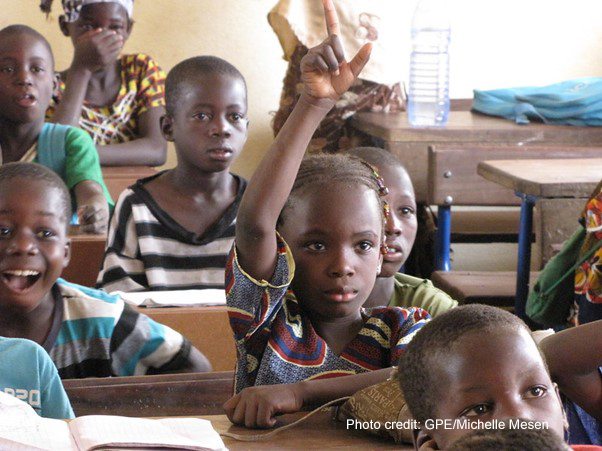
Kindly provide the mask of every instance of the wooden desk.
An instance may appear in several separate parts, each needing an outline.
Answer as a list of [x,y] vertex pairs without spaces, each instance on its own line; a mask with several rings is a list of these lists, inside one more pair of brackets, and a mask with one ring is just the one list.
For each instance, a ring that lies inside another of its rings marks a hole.
[[493,117],[467,111],[450,111],[448,125],[442,128],[414,128],[409,126],[406,113],[359,113],[352,116],[351,123],[355,128],[382,141],[384,147],[397,156],[407,169],[414,184],[417,201],[427,202],[428,146],[432,144],[474,143],[526,145],[533,144],[566,144],[572,146],[602,145],[602,127],[553,126],[541,124],[517,125],[508,119]]
[[[529,288],[529,270],[531,255],[531,242],[530,238],[533,224],[533,207],[536,201],[579,198],[586,200],[602,178],[602,158],[590,158],[588,159],[553,159],[531,160],[496,160],[480,162],[477,168],[477,172],[486,179],[511,189],[521,198],[521,214],[519,228],[519,244],[517,268],[516,302],[515,311],[518,316],[525,318],[525,305]],[[554,207],[555,214],[563,211]],[[542,218],[540,222],[544,222],[546,218]],[[575,229],[577,224],[575,217]]]
[[186,336],[211,362],[214,371],[229,371],[234,369],[236,362],[236,350],[232,331],[230,327],[226,307],[220,306],[213,307],[180,307],[148,308],[140,307],[136,309],[158,322],[168,326]]
[[[414,448],[410,445],[396,445],[393,441],[370,435],[365,432],[346,428],[346,424],[332,419],[332,410],[326,410],[311,417],[300,424],[279,433],[269,439],[251,442],[236,440],[228,437],[222,436],[225,446],[231,450],[277,450],[306,449],[352,449],[357,450],[386,449],[409,450]],[[251,435],[270,432],[267,430],[250,430],[243,427],[232,425],[225,415],[211,415],[201,417],[211,421],[214,428],[220,433],[226,431],[240,434]],[[287,424],[302,416],[302,413],[285,415],[280,418],[279,425]]]
[[63,384],[77,416],[96,414],[146,417],[169,416],[191,416],[217,414],[223,413],[222,404],[233,395],[233,371],[226,372],[191,373],[121,377],[70,379],[63,380]]
[[121,192],[141,178],[156,174],[158,172],[156,168],[145,166],[102,166],[102,172],[103,178],[106,185],[112,198],[116,202]]
[[69,264],[63,270],[61,277],[70,282],[90,287],[94,287],[103,260],[106,243],[106,236],[95,234],[84,234],[78,231],[79,226],[71,226],[68,237],[71,241],[71,251]]

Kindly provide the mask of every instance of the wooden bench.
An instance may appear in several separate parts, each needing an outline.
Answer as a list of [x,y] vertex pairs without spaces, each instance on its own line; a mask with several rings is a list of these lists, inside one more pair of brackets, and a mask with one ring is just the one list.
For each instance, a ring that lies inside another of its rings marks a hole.
[[192,416],[218,414],[223,414],[222,404],[233,395],[233,371],[224,372],[191,373],[121,377],[74,379],[62,380],[76,416],[98,414],[143,417],[172,416]]
[[[451,213],[454,206],[520,206],[520,198],[511,190],[483,178],[477,174],[478,162],[489,159],[572,158],[598,157],[602,152],[602,147],[572,147],[561,145],[537,145],[527,146],[505,145],[466,144],[462,145],[438,145],[429,147],[428,203],[438,206],[438,227],[435,240],[436,270],[431,276],[433,283],[461,302],[479,302],[513,306],[516,287],[516,272],[451,271],[450,248],[453,237],[453,224],[456,215]],[[576,228],[578,217],[586,200],[573,198],[539,202],[534,229],[537,248],[535,266],[539,269],[554,254],[558,247]],[[518,236],[519,211],[495,212],[495,218],[499,223],[496,229],[487,230],[493,217],[492,211],[472,212],[471,225],[476,231],[483,230],[493,237],[497,234]],[[499,224],[505,224],[506,231]]]
[[236,349],[232,331],[230,327],[226,307],[183,307],[149,308],[139,307],[138,311],[147,315],[159,323],[166,325],[186,336],[211,362],[214,371],[226,371],[235,369],[236,359]]

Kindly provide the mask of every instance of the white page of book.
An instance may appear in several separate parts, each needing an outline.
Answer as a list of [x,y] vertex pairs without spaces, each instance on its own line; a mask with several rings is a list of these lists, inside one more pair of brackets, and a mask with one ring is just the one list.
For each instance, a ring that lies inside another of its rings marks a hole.
[[76,418],[69,425],[80,449],[89,450],[104,444],[110,444],[118,446],[138,444],[143,445],[162,445],[166,447],[172,446],[176,449],[189,450],[226,450],[220,436],[213,428],[209,421],[195,418],[176,418],[152,419],[97,415],[89,415]]
[[1,451],[60,450],[77,450],[66,421],[39,417],[29,405],[8,394],[0,392],[0,447]]
[[110,293],[118,295],[127,303],[135,306],[158,307],[181,306],[205,306],[226,305],[225,289],[198,289],[196,290],[181,290],[159,291],[135,292],[127,292],[117,291]]

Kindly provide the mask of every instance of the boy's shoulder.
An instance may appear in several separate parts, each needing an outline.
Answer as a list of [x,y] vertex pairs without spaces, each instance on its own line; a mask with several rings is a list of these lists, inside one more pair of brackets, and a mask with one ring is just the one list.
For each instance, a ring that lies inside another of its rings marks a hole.
[[22,338],[4,337],[0,337],[0,352],[13,352],[15,351],[19,353],[26,352],[36,353],[41,352],[45,354],[44,349],[40,345],[33,341],[28,339]]
[[125,307],[125,301],[118,295],[114,294],[110,294],[102,290],[83,286],[69,282],[59,277],[56,283],[63,302],[65,314],[64,320],[77,318],[80,319],[91,315],[98,316],[108,316],[115,317],[120,316]]

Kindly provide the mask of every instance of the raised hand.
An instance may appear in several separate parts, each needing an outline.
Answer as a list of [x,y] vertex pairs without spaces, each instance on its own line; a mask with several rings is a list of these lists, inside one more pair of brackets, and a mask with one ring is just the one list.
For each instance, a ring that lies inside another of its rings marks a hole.
[[323,0],[323,4],[328,36],[321,44],[309,50],[301,62],[301,77],[304,84],[304,91],[307,95],[319,99],[328,99],[335,100],[345,92],[346,92],[357,77],[369,59],[371,48],[371,43],[366,43],[348,63],[345,59],[344,51],[339,37],[340,33],[338,17],[332,0]]
[[114,31],[101,29],[87,31],[87,32],[78,37],[74,45],[74,49],[73,66],[84,68],[93,72],[101,69],[116,59],[119,55],[124,45],[124,41],[122,36]]

